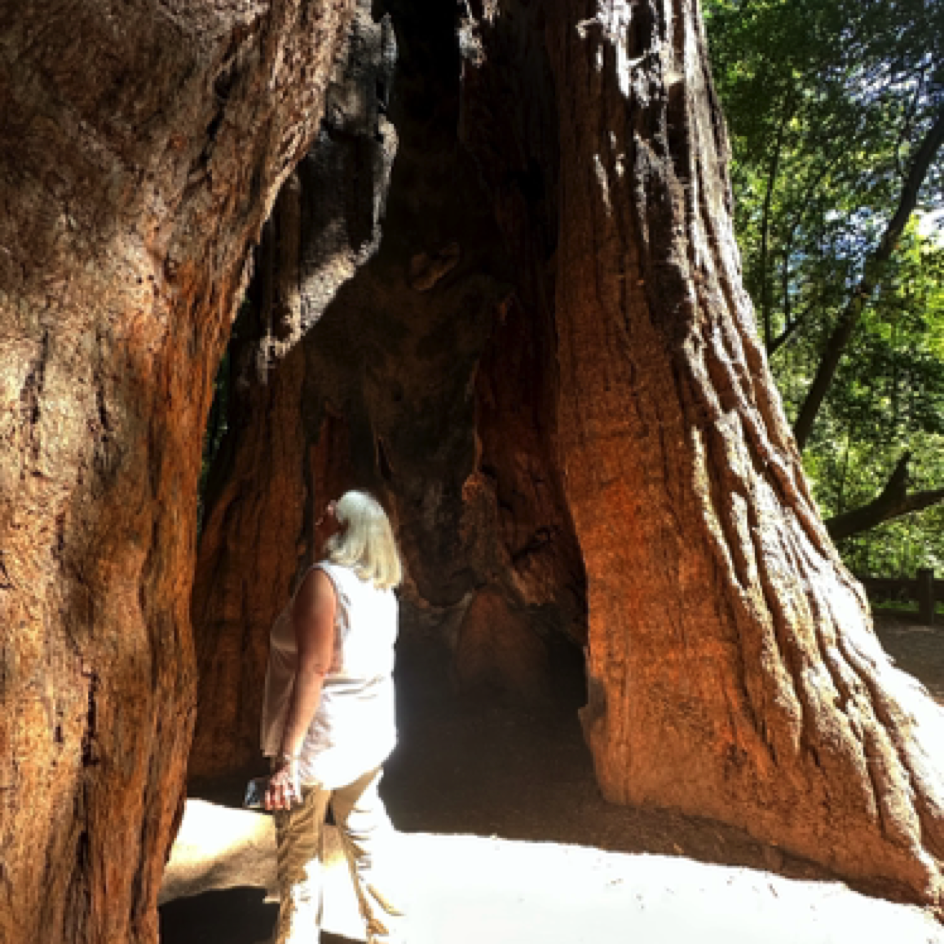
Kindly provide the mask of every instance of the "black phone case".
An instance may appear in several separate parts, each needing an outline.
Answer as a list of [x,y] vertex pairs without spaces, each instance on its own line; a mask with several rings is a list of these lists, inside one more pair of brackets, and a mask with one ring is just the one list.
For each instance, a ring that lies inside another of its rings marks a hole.
[[243,802],[243,807],[247,809],[264,809],[264,797],[268,784],[269,776],[255,778],[249,781],[247,785]]

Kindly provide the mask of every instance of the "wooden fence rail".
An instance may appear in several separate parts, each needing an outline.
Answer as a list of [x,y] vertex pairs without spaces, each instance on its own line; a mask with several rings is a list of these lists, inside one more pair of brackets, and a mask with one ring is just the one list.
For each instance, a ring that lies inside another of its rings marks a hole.
[[907,601],[917,600],[919,608],[919,616],[922,622],[930,625],[934,624],[935,602],[944,602],[944,580],[935,579],[932,569],[921,569],[916,578],[890,578],[858,577],[870,597]]

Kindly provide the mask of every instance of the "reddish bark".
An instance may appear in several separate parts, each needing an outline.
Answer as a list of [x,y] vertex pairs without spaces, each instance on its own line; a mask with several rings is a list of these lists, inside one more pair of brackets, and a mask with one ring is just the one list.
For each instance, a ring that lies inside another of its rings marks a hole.
[[47,1],[3,7],[0,25],[0,332],[4,338],[0,388],[0,536],[4,574],[0,589],[0,804],[0,940],[12,942],[156,942],[156,893],[179,811],[194,714],[195,670],[189,618],[199,457],[212,376],[228,331],[248,245],[257,235],[276,189],[308,143],[318,120],[329,62],[348,17],[347,2],[311,4],[288,0],[263,7],[234,2],[119,6],[103,0],[76,5]]
[[565,8],[549,21],[549,50],[556,83],[561,129],[561,239],[558,254],[568,265],[557,281],[556,309],[561,365],[560,434],[567,492],[590,579],[590,701],[583,718],[602,788],[613,800],[675,807],[744,827],[758,837],[860,880],[881,880],[924,903],[942,905],[944,846],[944,770],[938,745],[944,742],[944,716],[920,687],[891,666],[876,640],[862,590],[844,569],[817,514],[756,334],[731,227],[725,128],[712,87],[698,6],[685,0],[655,0],[640,4],[588,4],[584,16]]
[[494,589],[486,588],[476,593],[465,612],[458,634],[455,652],[455,671],[460,691],[483,694],[496,690],[526,702],[539,702],[548,698],[550,677],[547,650],[532,628],[527,611],[512,609],[506,596]]
[[[524,277],[538,298],[550,278],[560,377],[556,435],[565,492],[588,574],[590,698],[582,716],[602,789],[615,802],[668,807],[724,821],[854,879],[940,907],[944,853],[944,770],[937,744],[944,743],[944,718],[919,685],[890,666],[872,631],[865,596],[838,558],[809,495],[798,454],[766,364],[740,270],[732,229],[725,126],[713,91],[697,4],[684,0],[531,5],[511,1],[479,5],[481,20],[468,26],[480,53],[467,63],[468,121],[485,177],[501,202],[502,168],[537,161],[560,144],[552,208],[532,206],[505,226]],[[542,268],[529,264],[548,218],[559,220],[554,254]],[[532,107],[495,115],[487,108],[499,88]]]
[[[259,365],[241,438],[249,450],[211,494],[195,610],[213,626],[253,633],[249,648],[231,641],[229,667],[213,663],[211,638],[201,642],[214,706],[259,686],[230,665],[250,651],[257,678],[267,625],[307,554],[313,505],[346,476],[381,493],[392,509],[410,568],[406,609],[432,614],[480,653],[496,613],[514,616],[512,654],[487,665],[516,666],[542,617],[565,629],[580,612],[582,584],[571,520],[588,573],[590,701],[582,717],[604,792],[616,802],[664,805],[731,823],[843,874],[941,907],[944,851],[944,718],[923,691],[889,664],[872,634],[863,593],[841,565],[814,507],[757,338],[731,231],[724,128],[711,87],[697,7],[686,0],[646,0],[640,3],[489,2],[484,22],[464,24],[461,88],[451,9],[390,1],[407,56],[398,91],[402,146],[383,239],[369,262],[357,252],[377,237],[378,203],[349,202],[336,218],[364,222],[348,248],[318,251],[310,284],[303,238],[305,167],[276,221],[286,231],[247,351]],[[347,5],[274,4],[262,15],[222,4],[111,15],[104,0],[78,8],[36,3],[1,16],[0,265],[6,411],[0,423],[0,603],[8,632],[0,643],[2,782],[0,935],[18,941],[154,941],[156,889],[178,806],[195,701],[188,612],[199,445],[212,374],[237,297],[247,246],[259,230],[275,189],[308,144]],[[250,745],[258,714],[248,701],[233,715],[207,716],[238,745]]]

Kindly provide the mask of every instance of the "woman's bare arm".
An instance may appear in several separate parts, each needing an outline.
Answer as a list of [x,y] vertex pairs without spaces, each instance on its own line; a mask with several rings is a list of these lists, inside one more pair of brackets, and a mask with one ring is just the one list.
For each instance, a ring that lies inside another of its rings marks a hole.
[[292,622],[297,647],[298,665],[282,737],[279,757],[266,796],[266,808],[288,808],[298,788],[296,759],[301,749],[305,735],[319,705],[324,678],[331,666],[334,658],[336,592],[330,578],[319,568],[308,573],[296,595],[292,611]]

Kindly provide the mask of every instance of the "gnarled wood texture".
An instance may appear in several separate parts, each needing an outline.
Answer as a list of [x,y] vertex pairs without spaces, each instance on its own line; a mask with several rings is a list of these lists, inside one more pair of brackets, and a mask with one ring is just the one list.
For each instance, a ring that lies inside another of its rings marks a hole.
[[590,579],[590,701],[583,717],[601,785],[615,801],[670,806],[742,826],[757,836],[862,881],[873,881],[940,908],[944,891],[944,715],[915,681],[892,667],[872,631],[864,593],[843,567],[819,519],[759,343],[731,228],[726,133],[711,81],[698,4],[689,0],[559,5],[547,13],[549,54],[560,114],[561,220],[556,305],[561,376],[560,441],[568,496]]
[[348,2],[246,2],[118,4],[103,0],[79,4],[42,0],[4,6],[0,16],[0,394],[0,626],[0,939],[7,944],[121,944],[157,941],[157,889],[181,804],[197,692],[189,615],[200,448],[213,370],[226,340],[249,242],[257,236],[279,183],[307,148],[318,121],[331,58],[349,18]]
[[[527,634],[543,621],[566,630],[581,620],[582,558],[588,573],[590,699],[583,718],[602,788],[613,801],[668,806],[731,823],[848,876],[941,908],[944,838],[944,719],[919,686],[888,663],[871,630],[863,593],[842,567],[816,512],[758,342],[731,230],[724,126],[712,91],[697,6],[692,0],[468,3],[456,44],[452,8],[433,0],[389,0],[402,60],[391,108],[401,138],[381,232],[379,190],[337,190],[342,203],[305,203],[306,178],[384,166],[384,149],[301,169],[273,221],[279,240],[257,260],[265,319],[246,325],[241,356],[255,362],[235,440],[249,451],[212,485],[194,610],[211,630],[253,637],[224,644],[259,667],[269,621],[309,552],[310,517],[321,499],[348,482],[375,487],[391,508],[410,568],[407,603],[445,623],[468,676],[529,684],[541,655]],[[37,2],[0,15],[0,324],[3,336],[0,496],[1,700],[0,937],[15,941],[154,941],[156,889],[177,811],[195,703],[188,613],[199,446],[211,380],[238,292],[248,244],[259,231],[275,189],[309,146],[349,4],[157,4],[128,9],[97,0],[80,6]],[[214,636],[201,641],[212,705],[240,697],[253,680],[213,653]],[[258,712],[247,702],[212,722],[238,745],[253,745]],[[344,136],[349,102],[340,83],[327,118]],[[330,244],[330,222],[344,221],[343,240]]]
[[307,365],[300,339],[320,320],[337,291],[375,252],[397,136],[383,114],[377,90],[389,89],[394,53],[390,22],[372,22],[369,0],[356,5],[343,45],[327,80],[326,114],[314,144],[281,191],[254,258],[254,274],[229,347],[226,421],[229,428],[207,478],[203,529],[195,574],[192,611],[199,677],[197,726],[189,765],[191,776],[200,777],[238,769],[259,758],[259,733],[269,628],[288,600],[300,567],[309,559],[312,517],[330,495],[327,490],[349,479],[349,425],[336,414],[318,412],[310,438],[320,446],[316,453],[305,434],[316,405],[304,406]]
[[[562,477],[589,579],[588,705],[581,714],[602,789],[615,802],[669,807],[741,826],[759,838],[887,892],[941,908],[944,849],[944,717],[917,682],[892,667],[873,634],[864,594],[839,561],[808,492],[798,456],[758,341],[731,226],[726,134],[712,86],[697,3],[681,0],[533,4],[509,1],[476,5],[468,22],[464,129],[499,206],[505,168],[535,166],[556,172],[552,207],[535,201],[500,217],[523,274],[540,298],[551,278],[559,371],[557,434]],[[558,221],[553,254],[542,268],[530,264],[549,219]],[[493,108],[499,94],[525,107]],[[557,144],[559,167],[546,159]]]

